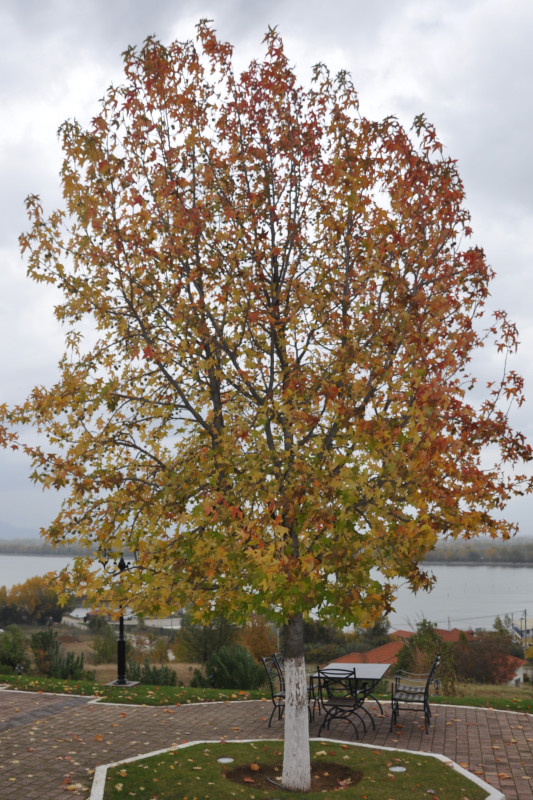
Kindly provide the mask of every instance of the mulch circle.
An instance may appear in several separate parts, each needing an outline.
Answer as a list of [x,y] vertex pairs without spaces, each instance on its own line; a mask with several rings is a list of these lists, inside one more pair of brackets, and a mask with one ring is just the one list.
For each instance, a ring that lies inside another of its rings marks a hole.
[[[352,787],[361,781],[363,777],[363,772],[342,764],[322,761],[312,767],[311,791],[325,791]],[[257,763],[237,766],[233,768],[224,770],[225,777],[233,782],[251,786],[255,785],[263,788],[272,788],[273,783],[281,790],[286,792],[276,779],[281,775],[281,766],[275,767],[270,764],[263,764]]]

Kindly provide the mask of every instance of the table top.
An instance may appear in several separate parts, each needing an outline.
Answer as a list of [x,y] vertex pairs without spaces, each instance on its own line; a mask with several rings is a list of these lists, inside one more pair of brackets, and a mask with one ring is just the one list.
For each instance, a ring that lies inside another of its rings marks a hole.
[[[380,680],[391,665],[390,664],[374,663],[333,662],[322,668],[322,671],[327,673],[329,671],[333,672],[341,670],[355,670],[356,677],[363,680]],[[317,676],[316,672],[313,676]]]

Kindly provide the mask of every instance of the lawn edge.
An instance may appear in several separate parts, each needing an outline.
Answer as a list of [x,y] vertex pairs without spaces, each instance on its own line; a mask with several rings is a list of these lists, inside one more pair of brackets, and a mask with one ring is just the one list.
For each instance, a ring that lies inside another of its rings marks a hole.
[[[450,767],[487,792],[487,800],[506,800],[505,796],[501,791],[442,754],[388,747],[384,746],[376,746],[359,742],[350,742],[327,738],[327,743],[334,743],[338,744],[397,753],[399,752],[430,757],[438,760]],[[167,748],[149,752],[115,762],[101,765],[96,767],[90,794],[88,800],[103,800],[108,769],[147,758],[153,757],[173,751],[197,745],[214,744],[220,744],[220,739],[215,740],[197,740],[175,745]],[[277,739],[270,740],[258,739],[234,739],[225,741],[229,743],[251,743],[269,741],[284,741]],[[311,737],[309,742],[321,742],[325,740],[320,737]]]

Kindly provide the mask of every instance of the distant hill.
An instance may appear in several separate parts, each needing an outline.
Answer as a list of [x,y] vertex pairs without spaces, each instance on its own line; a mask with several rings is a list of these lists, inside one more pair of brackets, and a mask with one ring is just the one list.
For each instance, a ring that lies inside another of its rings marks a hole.
[[533,538],[523,535],[505,541],[483,537],[477,539],[440,542],[424,559],[424,564],[478,564],[482,565],[501,564],[529,565],[533,564]]
[[32,528],[15,526],[0,519],[0,539],[10,540],[23,539],[30,539],[40,541],[39,532],[38,527]]
[[54,547],[39,536],[39,531],[38,529],[15,526],[0,520],[0,553],[8,554],[49,555],[83,555],[87,552],[85,548],[75,545],[70,545],[63,547]]

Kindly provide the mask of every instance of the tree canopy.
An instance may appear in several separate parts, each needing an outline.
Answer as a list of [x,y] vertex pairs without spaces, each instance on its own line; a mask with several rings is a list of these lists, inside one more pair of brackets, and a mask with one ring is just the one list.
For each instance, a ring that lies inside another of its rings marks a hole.
[[356,622],[376,618],[390,606],[397,575],[419,588],[429,581],[417,564],[440,536],[509,535],[514,528],[500,514],[509,498],[532,487],[515,469],[531,457],[530,446],[509,426],[504,402],[521,399],[521,378],[510,370],[473,397],[472,353],[493,338],[498,350],[513,351],[518,334],[503,312],[481,324],[491,271],[480,248],[469,243],[472,232],[456,163],[445,154],[432,126],[420,115],[408,133],[393,116],[378,122],[361,117],[356,92],[346,72],[333,77],[324,65],[316,66],[310,88],[300,87],[275,29],[265,36],[265,56],[236,77],[229,45],[218,41],[210,24],[201,22],[197,40],[166,45],[152,38],[124,55],[125,81],[107,91],[98,114],[86,129],[72,119],[61,127],[63,208],[46,217],[37,195],[26,200],[32,228],[20,238],[31,279],[55,283],[64,298],[54,311],[65,326],[66,347],[57,384],[35,388],[23,404],[2,410],[4,444],[19,445],[13,426],[30,422],[47,439],[47,446],[22,443],[33,462],[33,478],[47,488],[68,489],[60,514],[45,534],[56,543],[78,542],[119,555],[126,548],[139,554],[135,567],[117,590],[79,561],[73,583],[95,600],[129,587],[129,603],[152,612],[192,604],[196,612],[243,618],[251,608],[277,622],[314,610],[320,618]]

